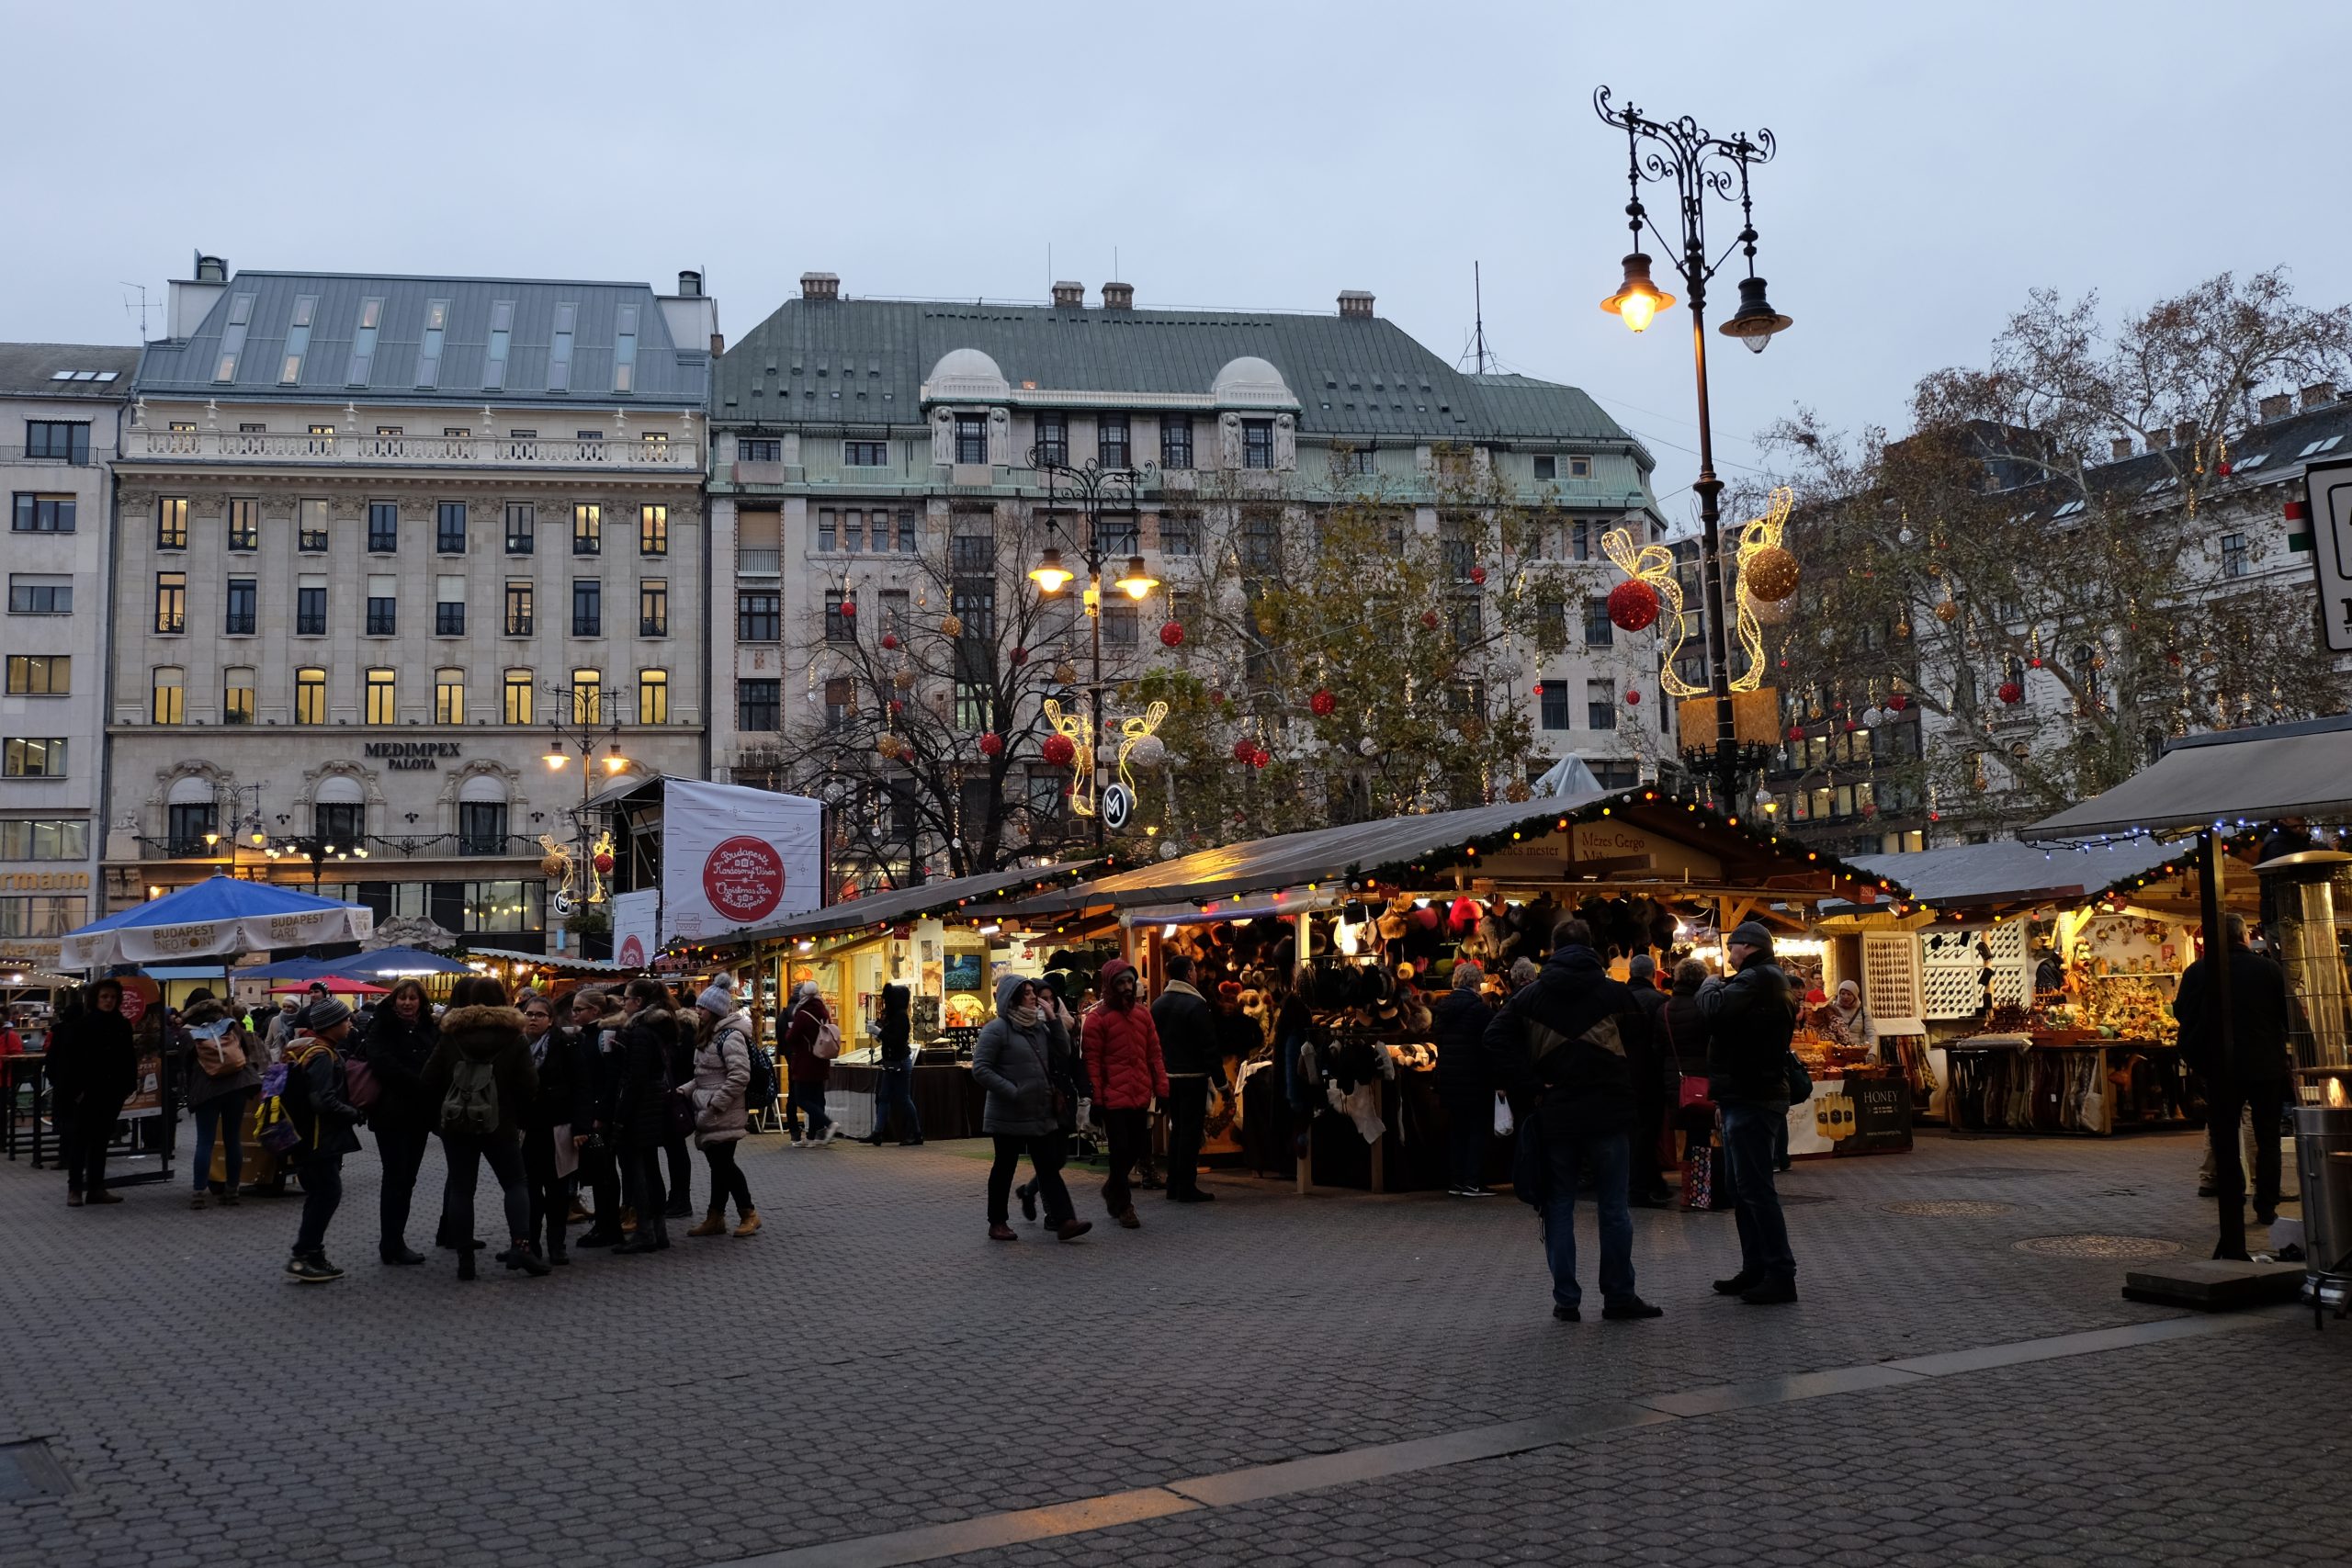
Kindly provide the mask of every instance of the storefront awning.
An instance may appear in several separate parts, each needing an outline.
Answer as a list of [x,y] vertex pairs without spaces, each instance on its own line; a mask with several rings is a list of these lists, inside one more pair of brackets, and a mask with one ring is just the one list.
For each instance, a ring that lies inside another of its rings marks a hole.
[[1250,894],[1225,900],[1208,900],[1204,904],[1182,903],[1137,906],[1121,911],[1122,924],[1141,929],[1154,925],[1187,925],[1286,917],[1331,907],[1345,896],[1338,890],[1324,887],[1311,893],[1304,888],[1289,888],[1267,894]]
[[960,878],[927,882],[838,903],[728,936],[728,946],[797,938],[818,937],[886,924],[896,924],[999,901],[1018,893],[1055,889],[1083,874],[1094,863],[1081,862],[1037,867],[1008,869]]
[[467,950],[469,957],[544,967],[559,971],[592,974],[639,974],[644,966],[549,953],[537,953],[479,947]]
[[2283,818],[2334,820],[2352,817],[2352,715],[2330,718],[2191,737],[2171,741],[2155,763],[2110,790],[2030,826],[2024,836],[2036,840],[2079,840],[2221,826],[2230,829]]
[[[1868,874],[1901,882],[1918,904],[1939,909],[2030,904],[2092,896],[2127,878],[2135,877],[2173,858],[2177,852],[2155,841],[2136,840],[2083,845],[2040,845],[2011,840],[1959,845],[1917,852],[1860,856],[1854,863]],[[1863,906],[1838,902],[1825,906],[1825,913],[1847,912]]]

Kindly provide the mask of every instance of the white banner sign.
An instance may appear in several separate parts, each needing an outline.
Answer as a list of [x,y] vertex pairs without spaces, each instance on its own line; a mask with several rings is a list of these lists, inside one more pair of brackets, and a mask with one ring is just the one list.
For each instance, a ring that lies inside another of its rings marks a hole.
[[823,904],[821,833],[822,806],[818,800],[743,787],[671,778],[664,781],[661,940],[706,940],[818,908]]
[[[2352,460],[2308,465],[2305,475],[2306,492],[2303,544],[2312,548],[2318,582],[2321,628],[2325,650],[2335,653],[2352,651]],[[2293,533],[2290,502],[2290,529]]]
[[660,894],[657,889],[649,888],[616,895],[609,901],[612,927],[614,962],[634,968],[649,965],[659,947],[656,930]]

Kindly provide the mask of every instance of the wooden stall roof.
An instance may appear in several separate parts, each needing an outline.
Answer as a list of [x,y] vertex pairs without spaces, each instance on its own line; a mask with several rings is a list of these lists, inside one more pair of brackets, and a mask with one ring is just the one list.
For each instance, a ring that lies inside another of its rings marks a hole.
[[[1917,904],[1938,910],[2004,908],[2058,901],[2078,901],[2140,878],[2184,852],[2149,839],[2083,845],[2040,845],[2011,840],[1958,845],[1916,852],[1861,856],[1853,863],[1868,874],[1899,881]],[[1851,913],[1860,907],[1841,900],[1824,905],[1824,913]]]
[[895,924],[986,905],[994,909],[1020,894],[1035,894],[1067,885],[1091,869],[1095,863],[1089,861],[1000,871],[891,889],[802,913],[764,926],[733,932],[721,941],[730,947],[779,940],[833,935],[887,924]]
[[2280,819],[2339,821],[2352,817],[2352,715],[2189,737],[2172,740],[2154,763],[2110,790],[2030,826],[2025,836],[2038,840],[2078,840],[2215,827],[2226,832]]

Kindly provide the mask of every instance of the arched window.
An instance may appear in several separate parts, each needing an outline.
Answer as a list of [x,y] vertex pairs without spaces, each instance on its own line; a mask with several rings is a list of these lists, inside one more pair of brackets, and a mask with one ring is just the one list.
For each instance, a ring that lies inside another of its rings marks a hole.
[[358,847],[366,832],[365,813],[365,792],[357,780],[345,776],[335,776],[322,782],[313,798],[313,833],[323,841],[345,850]]
[[167,795],[166,832],[169,853],[175,857],[196,857],[213,852],[212,846],[206,844],[205,836],[218,832],[218,807],[212,780],[200,775],[185,775],[174,781]]
[[458,809],[459,852],[465,855],[502,855],[507,853],[508,802],[505,783],[494,774],[480,773],[467,779],[460,788]]

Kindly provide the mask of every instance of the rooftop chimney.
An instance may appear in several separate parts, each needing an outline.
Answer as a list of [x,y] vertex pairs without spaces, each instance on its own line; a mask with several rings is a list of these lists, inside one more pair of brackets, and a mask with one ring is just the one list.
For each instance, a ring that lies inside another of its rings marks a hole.
[[2267,423],[2288,416],[2294,411],[2295,396],[2290,392],[2263,397],[2258,400],[2259,421]]
[[2145,443],[2146,450],[2152,453],[2165,450],[2170,444],[2170,433],[2162,429],[2145,433]]
[[2132,457],[2133,445],[2129,436],[2112,438],[2110,447],[2110,456],[2113,460],[2120,461]]
[[1082,308],[1084,303],[1084,288],[1081,283],[1071,281],[1057,281],[1052,286],[1052,303],[1058,308]]
[[694,270],[682,270],[678,275],[677,295],[681,297],[691,298],[701,296],[702,291],[702,274]]
[[803,299],[818,299],[831,300],[839,299],[839,276],[831,272],[805,272],[800,278]]
[[228,275],[225,262],[221,257],[200,254],[197,257],[195,270],[195,280],[198,282],[214,283],[226,283]]
[[2175,444],[2185,446],[2193,445],[2198,439],[2198,427],[2194,421],[2182,420],[2177,423],[2175,433]]
[[226,291],[229,274],[224,259],[196,252],[191,279],[171,281],[168,288],[165,332],[170,339],[183,340],[192,335],[201,325],[213,306]]
[[2322,381],[2303,387],[2301,390],[2301,408],[2307,411],[2324,406],[2336,400],[2336,390],[2333,382]]
[[1102,309],[1125,310],[1132,310],[1134,290],[1131,285],[1121,282],[1107,282],[1102,286],[1101,294]]
[[1340,292],[1338,299],[1339,313],[1344,319],[1370,319],[1374,317],[1374,295],[1367,290],[1347,289]]

